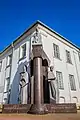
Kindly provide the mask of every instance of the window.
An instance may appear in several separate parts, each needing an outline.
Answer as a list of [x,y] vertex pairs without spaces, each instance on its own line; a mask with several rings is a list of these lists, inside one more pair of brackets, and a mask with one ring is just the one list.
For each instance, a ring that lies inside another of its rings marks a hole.
[[9,90],[10,78],[5,79],[7,80],[6,92],[7,91]]
[[0,71],[1,73],[2,65],[2,61],[0,61]]
[[21,45],[21,49],[20,58],[25,58],[26,54],[26,45],[25,43],[22,47]]
[[80,52],[78,53],[79,59],[80,62]]
[[7,66],[11,65],[12,61],[12,54],[10,54],[7,59]]
[[69,63],[73,63],[71,61],[71,57],[70,52],[66,50],[66,55],[68,64]]
[[63,82],[62,72],[56,71],[56,77],[58,84],[58,88],[60,89],[64,89]]
[[76,88],[74,76],[69,74],[69,78],[70,82],[71,90],[76,90]]
[[5,92],[8,92],[9,90],[10,81],[10,77],[8,77],[7,79],[6,77],[5,86]]
[[54,52],[54,56],[59,59],[60,59],[59,46],[55,44],[53,44]]

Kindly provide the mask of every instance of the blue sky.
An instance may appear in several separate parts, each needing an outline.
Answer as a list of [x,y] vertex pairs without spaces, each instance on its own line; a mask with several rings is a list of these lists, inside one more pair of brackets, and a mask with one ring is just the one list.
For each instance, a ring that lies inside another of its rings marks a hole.
[[14,40],[23,32],[33,23],[37,20],[39,20],[41,21],[68,39],[78,46],[80,47],[80,0],[0,0],[0,51],[1,51]]

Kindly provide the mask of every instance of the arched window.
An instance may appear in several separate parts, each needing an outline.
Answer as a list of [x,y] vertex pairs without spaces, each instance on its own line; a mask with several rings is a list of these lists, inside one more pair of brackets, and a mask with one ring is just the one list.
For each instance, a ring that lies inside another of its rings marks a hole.
[[60,97],[59,99],[59,103],[65,103],[65,98],[64,97]]
[[73,96],[75,97],[72,97],[72,103],[77,103],[78,101],[77,97]]

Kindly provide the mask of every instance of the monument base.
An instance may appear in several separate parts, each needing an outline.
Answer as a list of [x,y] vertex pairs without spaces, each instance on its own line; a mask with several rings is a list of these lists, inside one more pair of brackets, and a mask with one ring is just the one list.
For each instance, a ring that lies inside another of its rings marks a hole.
[[47,105],[42,104],[36,105],[37,104],[33,104],[28,112],[30,114],[39,114],[37,115],[41,114],[39,115],[44,114],[48,114],[48,110],[46,106]]
[[38,104],[40,105],[32,104],[8,104],[2,105],[0,113],[12,113],[10,114],[14,113],[18,113],[18,114],[22,113],[37,114],[42,115],[40,114],[54,113],[77,113],[77,108],[75,103],[64,103],[60,104]]
[[30,110],[31,104],[4,104],[2,109],[2,113],[11,113],[9,114],[15,113],[19,113],[17,114],[22,113],[26,113]]

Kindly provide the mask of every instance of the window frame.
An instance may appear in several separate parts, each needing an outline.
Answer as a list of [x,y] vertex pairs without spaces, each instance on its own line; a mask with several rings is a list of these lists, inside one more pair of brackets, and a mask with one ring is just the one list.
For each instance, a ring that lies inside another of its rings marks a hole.
[[2,69],[2,59],[0,62],[1,66],[0,64],[0,73]]
[[9,67],[7,66],[11,66],[12,62],[12,53],[8,55],[7,58],[7,64],[6,62],[7,65],[5,66]]
[[[26,51],[27,49],[26,48],[27,48],[26,43],[24,43],[23,45],[20,46],[20,50],[19,50],[19,60],[22,60],[23,59],[26,58]],[[25,51],[23,49],[25,48]],[[25,46],[25,47],[24,46]],[[24,48],[23,48],[24,47]],[[24,52],[23,52],[24,51]]]
[[7,78],[6,79],[6,80],[5,89],[6,87],[5,92],[9,92],[10,81],[10,77],[9,77]]
[[[69,76],[70,88],[72,91],[76,91],[76,85],[74,75],[69,74]],[[71,78],[72,77],[74,78]]]
[[57,44],[53,43],[54,55],[55,58],[60,59],[60,53],[59,46]]
[[71,55],[70,51],[66,50],[66,57],[67,63],[68,63],[72,64]]
[[[62,90],[64,90],[64,87],[63,76],[62,72],[58,71],[56,71],[56,79],[58,84],[58,88]],[[57,79],[60,78],[62,79]]]

